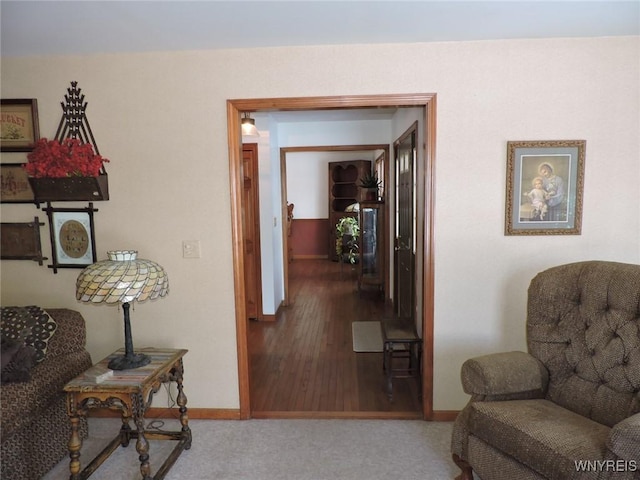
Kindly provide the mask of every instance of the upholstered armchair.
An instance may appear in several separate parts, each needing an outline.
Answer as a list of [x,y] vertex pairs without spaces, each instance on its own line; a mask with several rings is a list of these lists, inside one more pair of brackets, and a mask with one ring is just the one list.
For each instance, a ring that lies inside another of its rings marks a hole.
[[455,421],[452,439],[453,458],[461,469],[460,480],[472,480],[473,472],[483,480],[570,479],[623,480],[640,479],[640,265],[635,265],[600,261],[591,261],[558,266],[540,273],[532,280],[528,292],[526,332],[528,352],[512,352],[492,354],[468,360],[462,366],[462,386],[471,399]]

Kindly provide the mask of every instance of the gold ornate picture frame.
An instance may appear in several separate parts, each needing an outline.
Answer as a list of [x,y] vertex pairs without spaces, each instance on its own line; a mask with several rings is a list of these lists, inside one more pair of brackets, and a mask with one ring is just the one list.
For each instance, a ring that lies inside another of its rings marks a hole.
[[507,149],[506,206],[505,211],[505,235],[581,235],[586,140],[560,140],[558,141],[509,141]]

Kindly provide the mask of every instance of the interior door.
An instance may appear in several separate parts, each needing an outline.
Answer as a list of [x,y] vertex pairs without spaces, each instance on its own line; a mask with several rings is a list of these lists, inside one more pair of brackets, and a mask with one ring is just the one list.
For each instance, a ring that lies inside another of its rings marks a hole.
[[415,126],[395,142],[395,161],[396,195],[395,199],[396,215],[395,260],[395,290],[395,308],[396,314],[400,319],[413,321],[415,316],[415,286],[414,282],[415,268],[415,213],[416,209],[415,198],[416,174]]
[[245,262],[244,268],[245,272],[245,288],[247,319],[262,320],[262,302],[261,271],[259,209],[258,168],[257,144],[243,144],[242,148],[243,156],[243,185],[242,212],[244,236]]

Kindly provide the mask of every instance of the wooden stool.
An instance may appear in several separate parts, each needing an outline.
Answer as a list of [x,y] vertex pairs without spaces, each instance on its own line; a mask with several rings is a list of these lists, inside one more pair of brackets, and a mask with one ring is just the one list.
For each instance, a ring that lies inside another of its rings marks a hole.
[[[387,319],[382,321],[383,350],[383,367],[386,377],[386,389],[390,402],[393,398],[393,378],[415,378],[418,385],[419,396],[421,393],[421,371],[422,339],[418,336],[415,325],[395,319]],[[404,360],[400,365],[396,364],[398,360]]]

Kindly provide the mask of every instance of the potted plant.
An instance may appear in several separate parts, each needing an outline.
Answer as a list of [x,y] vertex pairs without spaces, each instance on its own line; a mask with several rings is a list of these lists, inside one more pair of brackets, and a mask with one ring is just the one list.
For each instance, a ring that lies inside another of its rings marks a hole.
[[[342,262],[345,254],[352,265],[356,263],[358,258],[358,249],[359,225],[357,219],[349,216],[341,217],[336,226],[336,253],[340,262]],[[347,247],[347,252],[344,251],[344,247]]]
[[29,178],[36,202],[47,201],[96,200],[108,200],[108,183],[104,163],[110,161],[94,151],[93,145],[89,143],[83,143],[73,137],[62,140],[41,138],[36,144],[34,149],[27,157],[28,162],[24,166]]
[[374,201],[378,199],[378,190],[381,184],[381,182],[378,178],[376,173],[367,172],[360,180],[359,186],[366,190],[365,195],[365,200]]

